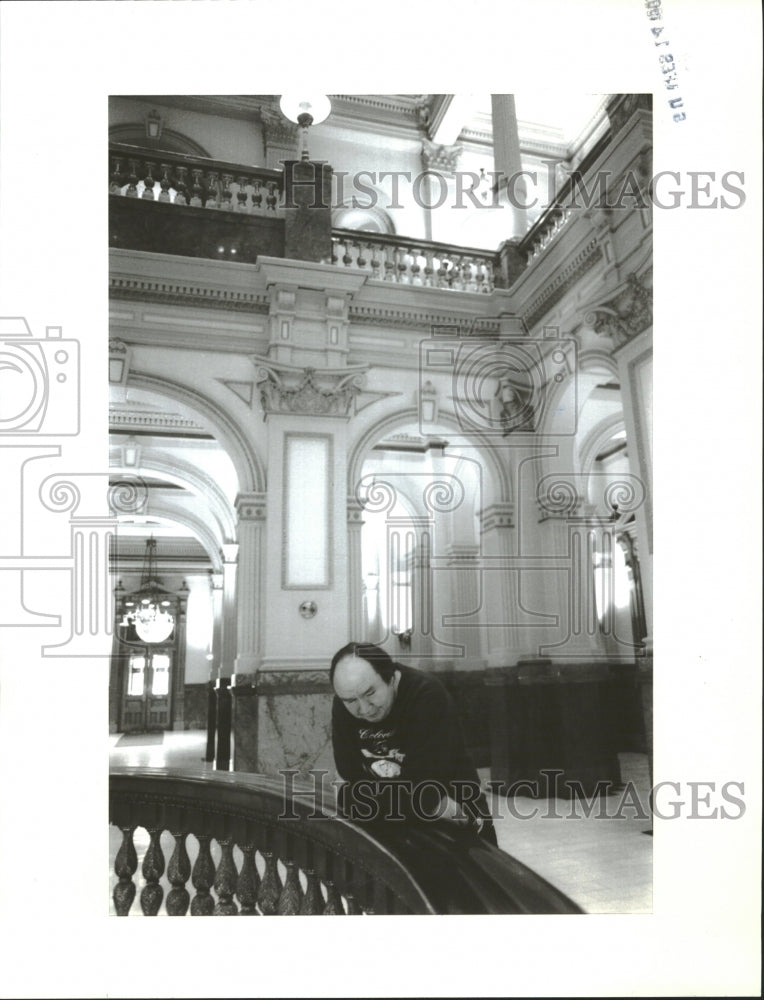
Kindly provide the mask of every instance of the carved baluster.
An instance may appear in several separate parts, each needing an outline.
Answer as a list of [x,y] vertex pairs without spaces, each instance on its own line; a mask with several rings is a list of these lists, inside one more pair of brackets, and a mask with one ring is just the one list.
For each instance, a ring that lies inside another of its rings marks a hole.
[[325,879],[325,883],[327,890],[327,900],[323,911],[323,915],[345,915],[345,911],[343,906],[341,897],[335,883],[331,880]]
[[155,164],[147,161],[145,165],[144,190],[141,197],[147,200],[155,200],[155,197],[153,189],[155,182],[153,174],[156,168]]
[[302,898],[302,890],[299,879],[299,871],[294,861],[286,861],[286,879],[277,904],[277,915],[296,915],[300,913]]
[[218,901],[214,908],[213,915],[217,916],[224,915],[238,915],[238,908],[232,897],[236,890],[238,873],[233,856],[233,842],[231,837],[217,838],[222,851],[221,859],[218,866],[214,882],[214,888],[218,896]]
[[379,248],[373,244],[372,249],[371,270],[372,268],[372,280],[380,280],[380,269],[381,263],[378,257],[378,252]]
[[248,178],[244,175],[237,177],[237,182],[238,186],[236,211],[240,213],[245,213],[248,211],[247,200],[248,194],[247,190],[248,182]]
[[136,887],[132,877],[137,869],[137,856],[133,842],[134,826],[121,827],[123,837],[122,842],[116,856],[114,868],[119,880],[113,891],[113,898],[116,912],[118,916],[127,916],[136,894]]
[[122,157],[114,157],[112,161],[112,173],[110,178],[109,189],[109,194],[121,194],[121,189],[123,185],[122,176]]
[[138,175],[138,161],[132,158],[128,160],[128,185],[124,195],[127,197],[138,197],[137,191]]
[[449,274],[451,267],[450,261],[444,256],[440,258],[440,265],[438,269],[438,288],[446,288],[450,286],[450,276]]
[[263,211],[263,202],[262,183],[260,179],[254,178],[252,182],[253,189],[252,198],[252,213],[259,213]]
[[347,915],[360,915],[361,909],[356,899],[355,888],[354,870],[351,862],[346,860],[344,872],[345,884],[350,888],[345,896],[346,902],[346,909]]
[[209,171],[205,179],[207,190],[207,195],[205,200],[204,207],[208,209],[217,209],[219,206],[219,179],[217,171]]
[[435,271],[433,259],[433,251],[428,249],[425,253],[424,284],[428,287],[432,287],[434,283],[433,279]]
[[384,265],[385,271],[383,280],[388,281],[396,281],[395,269],[396,265],[395,256],[395,248],[388,246],[383,247],[384,255]]
[[279,195],[276,182],[274,181],[268,181],[267,184],[266,209],[270,212],[275,212],[279,199]]
[[214,906],[214,899],[209,891],[215,876],[215,870],[210,851],[210,835],[204,834],[196,834],[199,845],[198,855],[192,871],[192,883],[197,892],[191,904],[191,916],[208,916],[213,914]]
[[233,174],[223,174],[222,181],[222,188],[220,209],[232,211],[233,207],[233,195],[231,189],[231,185],[233,182]]
[[324,906],[324,900],[321,892],[320,883],[315,871],[311,869],[307,869],[305,873],[307,880],[306,892],[303,896],[300,908],[300,915],[318,915],[322,914]]
[[255,862],[255,848],[253,844],[241,845],[243,860],[236,887],[236,894],[241,905],[241,915],[259,915],[256,906],[260,881]]
[[490,261],[485,261],[484,265],[486,276],[486,281],[481,291],[488,292],[494,291],[494,278],[493,263]]
[[331,243],[331,247],[332,251],[330,262],[334,266],[338,265],[338,258],[337,253],[339,242],[338,238],[332,237]]
[[158,882],[165,870],[165,864],[164,857],[160,842],[161,828],[152,827],[148,829],[150,837],[150,842],[143,860],[142,871],[146,884],[142,891],[140,899],[141,907],[145,916],[156,916],[164,895],[164,890]]
[[172,185],[170,177],[171,166],[167,164],[160,164],[160,192],[157,201],[167,203],[171,202],[171,197],[169,191]]
[[273,853],[269,851],[264,851],[265,868],[258,896],[258,905],[263,915],[272,915],[276,914],[282,887],[281,879],[278,871],[277,860]]
[[193,207],[203,207],[203,202],[204,190],[202,182],[202,177],[203,171],[198,168],[192,168],[192,180],[191,197],[189,205]]
[[351,252],[352,241],[346,238],[342,242],[345,251],[342,260],[345,267],[350,267],[353,262],[353,258]]
[[476,291],[476,286],[473,277],[473,261],[469,258],[463,258],[461,265],[461,284],[462,290],[469,291]]
[[176,176],[175,180],[176,194],[174,204],[179,205],[188,205],[188,195],[187,180],[188,168],[184,166],[178,166],[176,170]]
[[363,241],[359,241],[356,245],[358,249],[358,253],[356,261],[356,266],[360,269],[366,269],[368,262],[364,255],[368,248],[368,244]]
[[408,270],[408,253],[406,249],[402,247],[396,247],[395,254],[396,266],[398,274],[396,280],[401,283],[406,281]]
[[176,842],[173,853],[168,864],[167,874],[172,887],[168,894],[166,902],[166,909],[169,916],[184,916],[188,910],[191,896],[185,887],[191,873],[191,866],[189,857],[185,846],[186,834],[181,831],[172,830],[172,834]]
[[419,261],[419,256],[415,251],[411,251],[411,257],[410,280],[412,284],[418,285],[422,285],[421,268]]

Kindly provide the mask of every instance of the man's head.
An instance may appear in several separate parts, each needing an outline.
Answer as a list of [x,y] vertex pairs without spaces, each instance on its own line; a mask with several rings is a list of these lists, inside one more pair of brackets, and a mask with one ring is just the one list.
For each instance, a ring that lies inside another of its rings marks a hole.
[[337,652],[331,661],[330,680],[336,695],[355,718],[370,722],[381,722],[390,712],[395,700],[400,673],[387,653],[378,646],[362,643],[350,643]]

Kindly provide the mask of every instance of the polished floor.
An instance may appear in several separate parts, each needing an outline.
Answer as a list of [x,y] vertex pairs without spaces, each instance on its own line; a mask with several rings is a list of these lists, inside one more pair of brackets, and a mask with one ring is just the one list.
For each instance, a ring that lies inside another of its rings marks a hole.
[[[515,798],[511,804],[494,798],[492,804],[499,846],[551,882],[589,913],[614,913],[643,914],[652,912],[652,840],[648,813],[649,785],[647,758],[640,754],[620,754],[621,774],[625,789],[589,804],[576,800]],[[110,761],[113,765],[211,770],[212,766],[203,760],[207,735],[199,731],[166,733],[160,744],[144,745],[139,738],[120,742],[119,734],[110,737]],[[120,841],[119,831],[110,826],[110,856],[113,860]],[[135,841],[140,854],[148,842],[137,830]],[[486,780],[491,776],[486,768],[480,774]]]

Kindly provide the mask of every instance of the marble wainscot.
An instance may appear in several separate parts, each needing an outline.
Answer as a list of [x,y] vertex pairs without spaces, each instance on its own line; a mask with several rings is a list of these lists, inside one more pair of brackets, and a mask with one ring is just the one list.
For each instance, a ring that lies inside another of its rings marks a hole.
[[309,669],[305,670],[266,670],[251,674],[235,674],[232,688],[233,702],[234,770],[274,775],[284,768],[297,770],[306,778],[310,769],[323,769],[333,777],[335,773],[331,739],[331,716],[332,694],[328,670]]

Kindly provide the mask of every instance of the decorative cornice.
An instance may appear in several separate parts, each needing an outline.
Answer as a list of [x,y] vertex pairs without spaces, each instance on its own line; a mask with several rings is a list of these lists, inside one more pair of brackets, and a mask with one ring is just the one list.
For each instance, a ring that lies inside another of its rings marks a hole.
[[617,291],[608,298],[589,305],[584,315],[584,323],[601,336],[609,337],[615,349],[619,348],[647,328],[652,325],[652,291],[636,273],[631,273]]
[[112,276],[109,283],[109,294],[112,299],[123,300],[138,300],[177,305],[202,306],[230,311],[266,314],[270,311],[267,294],[225,290],[220,288],[176,283],[170,280],[156,281],[123,278]]
[[[354,324],[373,326],[383,325],[398,328],[425,329],[429,331],[432,327],[440,325],[460,325],[453,313],[437,313],[429,311],[420,312],[398,308],[394,308],[377,305],[365,305],[351,302],[349,309],[349,318]],[[493,318],[470,320],[469,324],[465,324],[465,333],[468,329],[470,334],[497,335],[500,331],[500,320]]]
[[530,329],[561,300],[570,288],[603,257],[603,251],[597,240],[593,238],[586,245],[567,265],[558,272],[554,279],[545,284],[544,291],[537,296],[523,316],[524,321]]
[[111,407],[109,411],[109,422],[112,429],[123,428],[138,428],[162,431],[193,431],[195,435],[211,437],[208,431],[203,427],[189,418],[176,413],[169,413],[158,411],[147,412],[143,410],[127,409],[115,407]]
[[256,368],[256,377],[264,414],[289,413],[350,418],[352,403],[362,390],[368,366],[357,366],[339,369],[303,367],[275,362],[267,358],[252,355],[251,359]]

